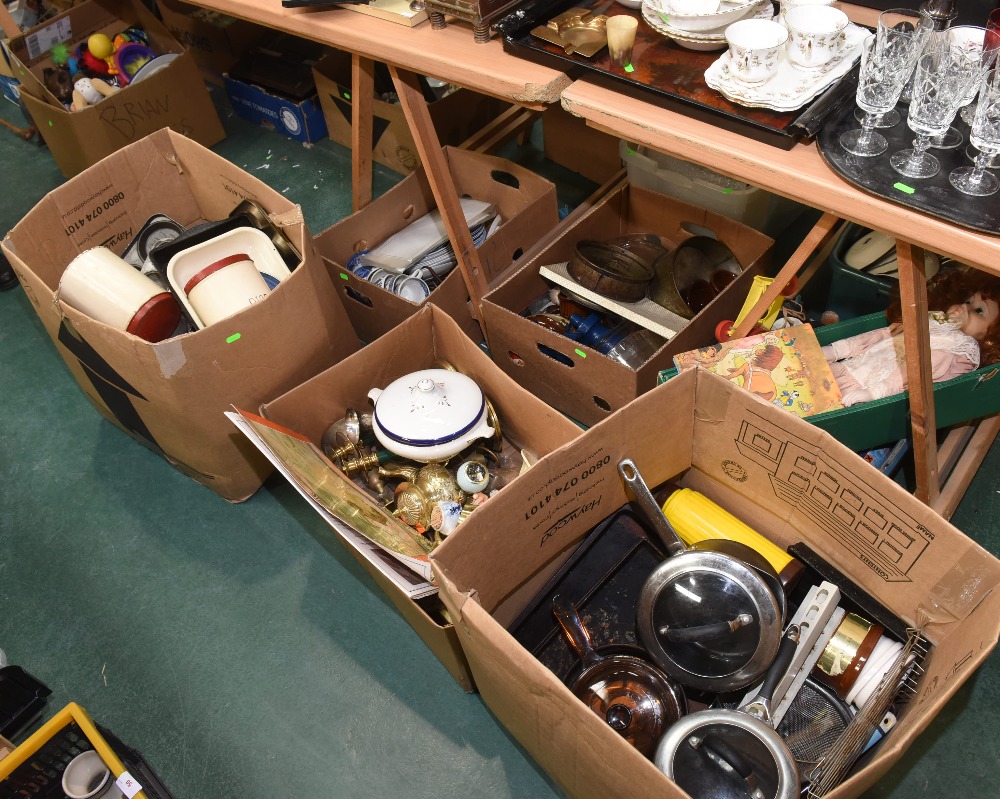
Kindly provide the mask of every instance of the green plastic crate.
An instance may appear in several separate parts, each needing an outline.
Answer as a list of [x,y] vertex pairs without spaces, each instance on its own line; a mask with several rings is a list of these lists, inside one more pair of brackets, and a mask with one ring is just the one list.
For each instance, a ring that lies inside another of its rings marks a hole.
[[[859,451],[911,436],[908,393],[901,393],[889,397],[806,417],[806,421],[822,429],[853,450]],[[956,378],[934,384],[934,393],[936,424],[939,429],[1000,412],[1000,364],[992,364]],[[814,329],[820,344],[824,345],[886,325],[885,313],[874,313]],[[677,374],[676,368],[659,372],[657,384],[665,382]]]

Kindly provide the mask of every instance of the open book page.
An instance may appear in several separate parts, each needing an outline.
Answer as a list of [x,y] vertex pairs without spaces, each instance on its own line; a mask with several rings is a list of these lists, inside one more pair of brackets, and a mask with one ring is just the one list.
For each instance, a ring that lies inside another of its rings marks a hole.
[[699,367],[715,372],[760,397],[799,416],[804,417],[843,407],[841,392],[811,326],[805,323],[674,355],[674,361],[679,372]]
[[416,532],[397,519],[362,491],[332,464],[312,442],[295,432],[249,412],[236,410],[225,414],[293,485],[344,539],[413,599],[432,594],[438,589],[433,583],[427,548]]

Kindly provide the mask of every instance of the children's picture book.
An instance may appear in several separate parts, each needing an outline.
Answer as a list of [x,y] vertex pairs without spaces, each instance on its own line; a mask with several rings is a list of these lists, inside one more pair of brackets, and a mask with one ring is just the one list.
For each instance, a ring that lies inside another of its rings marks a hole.
[[674,362],[679,372],[695,368],[707,369],[734,382],[761,398],[802,417],[843,407],[841,393],[811,325],[804,323],[674,355]]

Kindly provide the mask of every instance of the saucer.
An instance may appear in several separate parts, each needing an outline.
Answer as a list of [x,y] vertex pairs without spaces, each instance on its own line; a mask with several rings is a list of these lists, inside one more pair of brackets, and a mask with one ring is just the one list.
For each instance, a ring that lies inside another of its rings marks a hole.
[[860,54],[863,45],[873,33],[852,23],[845,28],[846,39],[839,53],[822,67],[805,69],[797,67],[782,54],[777,72],[764,83],[748,85],[736,78],[730,68],[730,51],[726,52],[705,71],[706,84],[733,102],[748,107],[764,108],[780,112],[789,112],[801,108],[850,71]]
[[[642,4],[642,17],[657,32],[691,49],[718,49],[726,46],[725,30],[728,25],[724,25],[718,28],[701,31],[689,31],[670,24],[663,12],[657,10],[656,6],[644,0]],[[747,8],[745,19],[773,19],[773,8],[770,0],[763,0]],[[691,44],[704,44],[713,46],[702,48],[690,47]]]

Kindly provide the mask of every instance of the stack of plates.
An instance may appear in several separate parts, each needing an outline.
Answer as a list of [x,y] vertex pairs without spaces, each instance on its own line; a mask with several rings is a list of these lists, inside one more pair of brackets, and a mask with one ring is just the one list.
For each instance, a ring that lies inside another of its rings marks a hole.
[[716,12],[708,14],[681,14],[671,9],[669,0],[642,0],[642,15],[646,22],[656,31],[673,40],[686,49],[702,51],[712,51],[726,48],[725,30],[727,26],[741,19],[753,18],[772,19],[774,14],[771,0],[723,1]]

